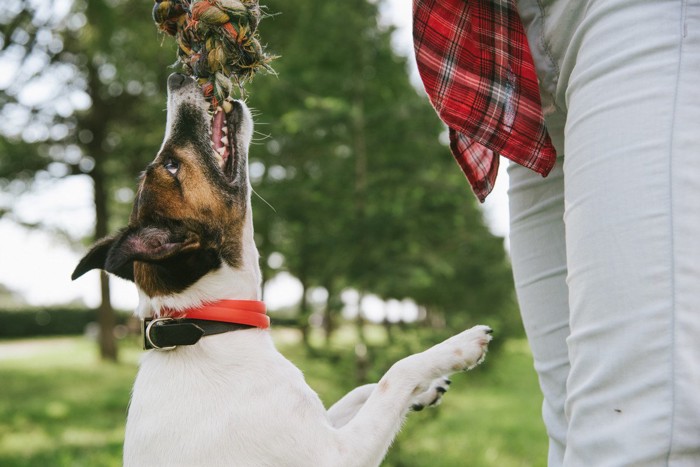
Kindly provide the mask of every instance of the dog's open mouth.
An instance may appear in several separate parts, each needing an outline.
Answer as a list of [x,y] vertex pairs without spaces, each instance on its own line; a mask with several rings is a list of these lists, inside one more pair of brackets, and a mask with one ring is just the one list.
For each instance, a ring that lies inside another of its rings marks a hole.
[[236,148],[237,124],[239,119],[237,106],[240,105],[234,101],[224,101],[221,106],[217,107],[212,117],[211,128],[211,144],[215,157],[227,180],[231,183],[235,176],[237,159]]

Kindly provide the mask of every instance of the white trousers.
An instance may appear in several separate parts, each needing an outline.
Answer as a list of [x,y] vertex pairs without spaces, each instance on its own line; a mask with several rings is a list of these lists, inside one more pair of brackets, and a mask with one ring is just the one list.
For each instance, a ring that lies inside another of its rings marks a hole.
[[510,163],[511,254],[518,299],[544,397],[543,416],[550,440],[549,466],[700,466],[700,0],[518,0],[538,71],[548,127],[560,157],[554,170],[546,179],[520,166]]

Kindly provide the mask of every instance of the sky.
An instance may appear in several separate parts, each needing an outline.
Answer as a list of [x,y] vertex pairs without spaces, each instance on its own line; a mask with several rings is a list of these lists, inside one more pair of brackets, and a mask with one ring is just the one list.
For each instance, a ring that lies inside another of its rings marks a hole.
[[[70,279],[71,273],[84,251],[70,246],[67,242],[48,233],[22,228],[8,219],[0,217],[0,283],[17,292],[32,306],[59,304],[79,300],[92,307],[99,304],[99,274],[94,270],[73,283]],[[17,199],[10,199],[8,194],[0,192],[0,204],[13,203],[24,222],[38,221],[67,230],[73,236],[87,236],[92,232],[94,219],[91,196],[92,188],[90,179],[86,176],[77,176],[57,181],[40,181],[32,192]],[[418,87],[420,82],[413,58],[411,34],[411,2],[406,0],[389,0],[382,6],[382,23],[395,25],[394,46],[398,53],[409,57],[411,79]],[[507,181],[506,164],[502,164],[495,190],[483,205],[487,223],[494,234],[504,236],[508,235]],[[301,288],[298,282],[288,274],[282,273],[267,284],[265,297],[269,310],[295,304],[300,298]],[[134,309],[137,303],[137,294],[132,283],[112,277],[112,299],[115,306],[121,309]],[[368,297],[363,305],[366,310],[386,310],[391,317],[403,313],[407,319],[417,311],[410,303],[389,302],[387,306],[375,297]],[[0,82],[8,77],[7,68],[0,67]],[[343,298],[348,303],[353,303],[352,291]],[[470,189],[465,178],[465,191]]]

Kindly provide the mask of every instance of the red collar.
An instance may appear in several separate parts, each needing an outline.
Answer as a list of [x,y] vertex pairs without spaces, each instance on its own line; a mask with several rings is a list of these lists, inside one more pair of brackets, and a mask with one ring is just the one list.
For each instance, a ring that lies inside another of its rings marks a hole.
[[221,300],[216,302],[205,304],[199,307],[177,311],[165,308],[161,310],[161,316],[173,318],[182,318],[206,320],[248,325],[257,327],[263,329],[269,328],[270,324],[270,319],[266,314],[266,308],[264,302],[255,300]]

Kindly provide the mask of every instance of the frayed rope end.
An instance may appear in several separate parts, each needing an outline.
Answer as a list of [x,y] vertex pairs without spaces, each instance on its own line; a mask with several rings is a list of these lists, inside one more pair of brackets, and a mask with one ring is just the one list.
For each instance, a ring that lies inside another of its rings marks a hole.
[[268,16],[255,0],[155,0],[153,11],[153,18],[159,29],[175,38],[178,44],[178,62],[182,64],[185,72],[195,77],[202,86],[205,95],[215,108],[237,92],[239,96],[245,96],[244,86],[260,71],[276,74],[269,63],[278,56],[268,54],[260,43],[256,29],[261,19]]

